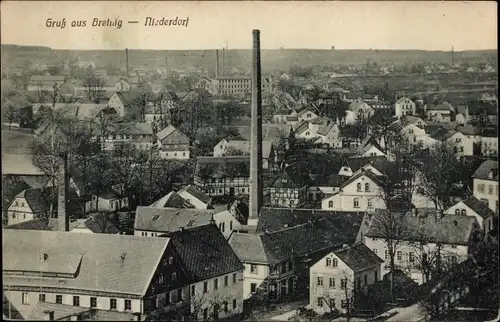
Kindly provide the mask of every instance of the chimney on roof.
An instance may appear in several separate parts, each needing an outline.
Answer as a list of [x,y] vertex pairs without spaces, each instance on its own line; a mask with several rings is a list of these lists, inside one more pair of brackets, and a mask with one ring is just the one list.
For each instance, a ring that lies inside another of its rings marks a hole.
[[43,310],[44,320],[49,321],[53,321],[54,319],[54,311],[52,310],[45,310],[44,312]]
[[251,185],[250,198],[250,209],[248,221],[248,226],[257,226],[258,220],[263,198],[262,175],[262,108],[261,85],[261,72],[260,49],[260,30],[253,30],[253,49],[252,72],[252,94],[251,117],[251,147],[250,170],[250,181]]
[[129,59],[128,50],[126,47],[125,51],[126,59],[126,74],[128,80],[129,77]]
[[62,171],[59,171],[58,185],[57,190],[58,188],[58,209],[57,213],[58,223],[58,229],[61,231],[69,231],[69,218],[66,212],[66,208],[68,203],[68,191],[69,183],[68,166],[67,153],[63,153],[62,158],[63,156],[63,167]]
[[215,73],[215,77],[218,78],[219,76],[219,52],[217,48],[216,50],[216,60]]

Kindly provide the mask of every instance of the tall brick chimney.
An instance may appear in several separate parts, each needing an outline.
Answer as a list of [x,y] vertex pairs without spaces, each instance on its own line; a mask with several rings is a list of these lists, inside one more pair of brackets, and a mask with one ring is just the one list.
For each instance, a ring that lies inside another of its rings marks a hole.
[[128,49],[125,49],[126,61],[126,74],[128,80],[129,77],[129,60]]
[[66,212],[66,209],[68,201],[68,192],[69,182],[68,167],[67,154],[63,154],[63,170],[59,172],[58,185],[57,190],[58,188],[58,210],[57,214],[58,218],[58,230],[63,231],[69,231],[69,218]]
[[219,52],[217,48],[216,50],[216,60],[215,73],[215,77],[218,78],[219,76]]
[[221,63],[222,67],[222,71],[221,75],[225,76],[225,66],[226,68],[225,63],[226,63],[225,58],[225,49],[223,46],[222,51],[222,59]]
[[260,48],[260,30],[253,30],[253,49],[252,72],[252,93],[251,116],[251,146],[250,169],[250,181],[251,185],[250,196],[250,202],[248,224],[250,226],[257,226],[259,215],[263,199],[262,174],[262,108],[261,85],[261,71]]
[[168,58],[166,55],[165,60],[165,78],[167,76],[168,62]]

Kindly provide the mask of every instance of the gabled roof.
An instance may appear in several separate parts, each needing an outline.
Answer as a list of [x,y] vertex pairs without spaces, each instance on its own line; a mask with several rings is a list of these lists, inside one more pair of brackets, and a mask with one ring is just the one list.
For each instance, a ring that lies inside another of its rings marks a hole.
[[[428,243],[438,243],[450,245],[468,245],[472,233],[477,229],[478,225],[476,217],[466,216],[445,215],[441,218],[437,218],[437,215],[430,214],[421,216],[414,216],[410,213],[404,215],[406,230],[404,241],[414,241],[416,242],[424,240]],[[364,236],[370,237],[381,238],[385,236],[378,220],[372,220],[370,227]],[[376,209],[374,216],[380,216],[388,210]]]
[[346,159],[345,164],[351,169],[353,173],[357,171],[364,166],[373,162],[375,162],[375,160],[387,160],[387,156],[370,156],[368,157],[351,157]]
[[187,138],[187,136],[185,135],[173,126],[172,125],[168,125],[168,126],[159,132],[158,132],[157,136],[160,141],[162,141],[175,132],[176,132]]
[[361,242],[343,248],[332,252],[350,268],[355,272],[362,271],[375,265],[379,265],[384,262],[381,258],[377,255],[364,244]]
[[[485,180],[491,180],[498,181],[499,177],[498,166],[498,161],[488,160],[484,162],[483,162],[475,172],[473,175],[473,178]],[[490,176],[491,173],[491,178]]]
[[465,205],[471,209],[476,213],[483,218],[487,218],[491,216],[494,216],[495,214],[486,204],[475,197],[471,195],[471,197],[467,199],[462,201]]
[[116,94],[124,106],[128,106],[132,101],[140,96],[140,93],[139,93],[135,91],[128,91],[124,92],[116,92]]
[[297,113],[298,117],[301,117],[308,113],[310,113],[314,115],[318,115],[315,112],[310,109],[306,109],[308,108],[304,109],[299,112],[298,111],[298,115]]
[[195,175],[202,177],[206,176],[215,178],[232,177],[249,177],[250,173],[250,156],[226,156],[224,157],[197,157],[197,161],[195,171]]
[[[117,226],[120,224],[117,221],[110,218],[108,214],[96,214],[98,215],[91,216],[84,221],[83,224],[85,227],[94,233],[113,234],[118,234],[120,231]],[[79,226],[75,227],[78,228]]]
[[429,134],[429,138],[430,137],[436,140],[445,141],[449,139],[457,133],[461,133],[453,130],[449,130],[444,128],[439,128]]
[[300,163],[294,163],[285,168],[284,170],[277,174],[270,186],[270,187],[275,188],[300,188],[304,186],[309,184],[310,178],[307,169],[303,169]]
[[446,104],[442,103],[441,104],[430,106],[426,108],[429,111],[447,111],[451,112],[453,109],[451,105],[450,104]]
[[337,174],[338,173],[334,173],[326,176],[322,175],[311,175],[311,184],[313,184],[317,186],[340,187],[343,181],[344,181],[344,177]]
[[32,209],[33,213],[42,213],[48,211],[50,207],[49,197],[52,191],[48,189],[45,190],[34,188],[31,189],[27,189],[17,194],[13,200],[16,198],[21,198],[25,199],[31,209]]
[[52,229],[49,224],[49,220],[45,218],[40,218],[32,220],[31,220],[3,227],[6,229],[27,230],[52,230]]
[[199,189],[192,185],[187,185],[183,190],[185,191],[205,204],[206,204],[210,203],[211,199],[208,195],[201,191]]
[[[273,264],[277,263],[297,257],[301,257],[339,247],[349,240],[339,231],[331,226],[330,222],[324,218],[320,220],[313,221],[293,227],[273,232],[259,234],[264,252],[260,254],[256,253],[261,250],[257,240],[246,237],[239,233],[233,233],[229,240],[229,243],[240,259],[245,262],[257,262]],[[261,254],[265,254],[265,262],[264,258]]]
[[212,220],[215,210],[188,209],[178,208],[162,208],[139,206],[136,210],[134,229],[143,231],[168,232],[176,231],[182,228],[189,228],[208,224]]
[[324,136],[328,134],[332,129],[335,126],[337,126],[333,121],[332,122],[319,128],[317,132],[318,135],[322,135]]
[[[169,239],[157,238],[148,238],[122,235],[69,233],[61,231],[33,231],[4,229],[2,241],[4,271],[20,272],[25,271],[55,273],[74,275],[74,278],[41,278],[36,274],[32,276],[12,275],[4,275],[3,280],[4,285],[29,286],[62,288],[77,290],[89,290],[127,294],[138,296],[144,296],[149,286],[153,275],[166,249]],[[39,259],[41,252],[47,255],[45,262]]]
[[404,103],[406,99],[407,100],[408,100],[412,102],[413,104],[413,101],[407,97],[403,97],[399,98],[396,102],[397,103]]
[[372,180],[373,182],[379,186],[383,186],[384,184],[383,179],[378,176],[377,176],[371,171],[362,169],[362,171],[357,174],[350,177],[347,181],[343,182],[342,186],[339,188],[341,189],[347,186],[359,178],[363,176],[365,176]]
[[202,226],[173,232],[167,234],[175,248],[182,262],[184,268],[191,280],[190,283],[194,283],[214,277],[222,276],[231,273],[245,269],[243,265],[219,229],[213,224],[210,224]]

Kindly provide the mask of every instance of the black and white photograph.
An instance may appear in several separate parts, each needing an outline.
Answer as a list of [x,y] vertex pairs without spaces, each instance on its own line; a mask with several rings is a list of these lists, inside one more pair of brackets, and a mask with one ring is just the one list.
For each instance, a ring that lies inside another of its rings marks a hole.
[[3,321],[180,321],[491,322],[499,320],[499,234],[497,3],[492,1],[1,1],[1,91],[2,257]]

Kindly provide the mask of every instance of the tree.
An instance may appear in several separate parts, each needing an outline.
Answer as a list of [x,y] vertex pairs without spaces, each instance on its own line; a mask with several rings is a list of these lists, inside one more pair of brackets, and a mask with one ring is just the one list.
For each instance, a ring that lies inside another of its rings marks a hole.
[[230,298],[229,297],[217,296],[206,296],[206,292],[202,294],[191,295],[189,299],[189,303],[191,309],[189,313],[188,319],[192,321],[215,321],[219,319],[219,313],[221,309],[228,313],[230,302],[229,304]]
[[5,107],[5,116],[8,121],[9,125],[9,130],[11,130],[11,126],[13,122],[17,119],[18,115],[18,110],[14,104],[15,103],[7,103]]
[[89,66],[86,71],[84,77],[84,86],[86,90],[87,98],[89,101],[98,104],[105,98],[104,81],[97,76],[91,66]]
[[228,156],[239,156],[248,155],[248,153],[244,153],[243,151],[236,149],[232,147],[228,147],[225,154],[223,155]]
[[387,247],[387,251],[389,256],[391,273],[390,290],[392,301],[394,301],[394,273],[396,269],[395,260],[396,252],[407,239],[411,231],[407,221],[406,214],[405,212],[399,212],[381,209],[373,215],[372,224],[380,234],[381,238]]

